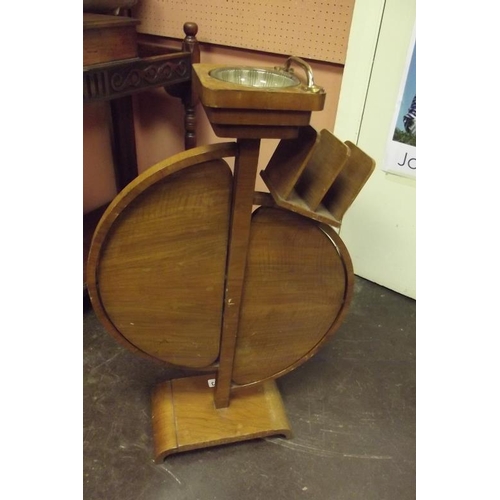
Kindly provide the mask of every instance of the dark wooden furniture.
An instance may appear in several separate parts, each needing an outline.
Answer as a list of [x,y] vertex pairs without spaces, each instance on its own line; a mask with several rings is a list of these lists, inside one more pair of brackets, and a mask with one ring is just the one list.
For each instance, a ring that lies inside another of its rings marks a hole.
[[[138,175],[132,103],[132,95],[150,88],[163,87],[169,94],[182,99],[185,111],[185,149],[196,147],[195,120],[196,97],[192,90],[191,82],[192,64],[200,61],[200,53],[196,36],[198,28],[196,24],[188,22],[183,25],[185,37],[179,50],[172,49],[171,45],[163,38],[137,33],[136,28],[140,21],[129,17],[87,13],[83,13],[83,102],[108,101],[110,105],[112,134],[112,149],[117,191],[121,190]],[[105,208],[105,205],[84,216],[84,293],[86,289],[86,265],[91,239],[97,223]]]

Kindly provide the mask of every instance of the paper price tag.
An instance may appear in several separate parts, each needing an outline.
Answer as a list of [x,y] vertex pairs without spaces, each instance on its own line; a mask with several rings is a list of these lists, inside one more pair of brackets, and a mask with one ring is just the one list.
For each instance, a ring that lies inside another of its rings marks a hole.
[[212,388],[216,386],[215,385],[216,379],[209,379],[208,382],[208,386]]

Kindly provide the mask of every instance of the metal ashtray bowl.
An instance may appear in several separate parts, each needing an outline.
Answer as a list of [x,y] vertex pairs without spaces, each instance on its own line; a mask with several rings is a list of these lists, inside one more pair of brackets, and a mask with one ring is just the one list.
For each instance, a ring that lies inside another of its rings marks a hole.
[[241,85],[246,87],[261,88],[283,88],[297,86],[301,83],[299,79],[292,74],[282,70],[265,69],[257,68],[233,67],[219,68],[210,71],[209,75],[214,78],[226,82]]

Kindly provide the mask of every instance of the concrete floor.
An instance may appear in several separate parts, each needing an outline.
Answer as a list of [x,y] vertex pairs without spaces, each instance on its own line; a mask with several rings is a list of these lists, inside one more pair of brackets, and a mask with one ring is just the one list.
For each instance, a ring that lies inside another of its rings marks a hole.
[[84,500],[280,500],[308,499],[321,500],[403,500],[416,498],[415,461],[415,301],[360,278],[356,278],[354,298],[346,319],[336,334],[314,358],[277,380],[294,434],[291,440],[274,437],[182,453],[168,457],[162,465],[154,465],[150,413],[150,391],[156,383],[191,373],[170,369],[136,356],[119,345],[101,326],[88,304],[84,304]]

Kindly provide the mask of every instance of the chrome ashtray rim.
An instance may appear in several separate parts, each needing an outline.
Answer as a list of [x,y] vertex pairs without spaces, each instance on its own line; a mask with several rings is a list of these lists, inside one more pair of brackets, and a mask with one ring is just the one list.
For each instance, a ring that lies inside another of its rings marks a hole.
[[294,75],[281,69],[277,69],[253,67],[247,67],[242,66],[238,67],[225,67],[212,69],[209,73],[210,77],[226,83],[230,83],[248,88],[272,89],[271,88],[277,89],[295,87],[301,84],[300,80]]

